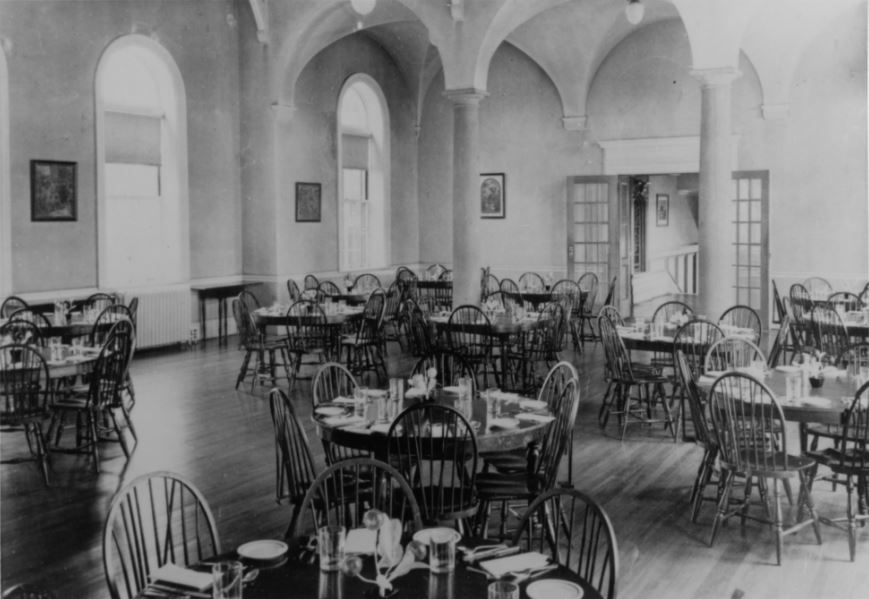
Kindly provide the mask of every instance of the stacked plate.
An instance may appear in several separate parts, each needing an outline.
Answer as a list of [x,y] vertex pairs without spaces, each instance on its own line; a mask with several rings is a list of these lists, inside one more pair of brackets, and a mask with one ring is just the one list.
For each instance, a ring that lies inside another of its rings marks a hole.
[[278,564],[283,561],[288,549],[287,543],[276,540],[257,540],[243,544],[237,548],[237,553],[240,558],[254,562],[260,567]]

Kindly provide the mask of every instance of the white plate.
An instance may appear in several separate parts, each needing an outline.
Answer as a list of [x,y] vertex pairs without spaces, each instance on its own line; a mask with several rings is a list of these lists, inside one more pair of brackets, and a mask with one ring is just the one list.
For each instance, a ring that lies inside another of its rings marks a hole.
[[777,371],[785,373],[795,373],[800,371],[799,367],[795,366],[787,365],[782,365],[774,367]]
[[413,540],[417,541],[428,547],[432,539],[434,538],[441,542],[445,542],[451,539],[456,543],[461,540],[462,536],[457,530],[446,527],[435,527],[433,528],[427,528],[417,531],[413,536]]
[[515,417],[517,420],[522,421],[538,423],[547,423],[555,420],[555,416],[537,414],[531,413],[518,413]]
[[461,393],[461,387],[457,386],[444,386],[442,390],[446,393],[457,394]]
[[346,409],[342,407],[334,406],[320,406],[315,408],[315,412],[320,415],[329,416],[334,416],[341,415],[346,413]]
[[287,544],[283,542],[275,540],[259,540],[246,543],[237,548],[237,552],[240,557],[260,561],[271,561],[280,558],[287,552],[288,548]]
[[530,599],[580,599],[584,594],[583,589],[576,584],[568,581],[556,579],[545,579],[532,582],[526,587],[526,593]]
[[502,429],[507,430],[518,428],[520,422],[514,418],[495,418],[489,420],[488,424],[490,428],[498,428]]
[[519,401],[519,406],[522,410],[533,411],[538,411],[547,408],[547,405],[545,401],[527,399]]

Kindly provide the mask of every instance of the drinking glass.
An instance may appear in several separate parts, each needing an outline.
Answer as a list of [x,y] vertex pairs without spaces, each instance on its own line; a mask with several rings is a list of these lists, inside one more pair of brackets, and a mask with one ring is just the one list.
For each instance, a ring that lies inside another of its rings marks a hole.
[[326,572],[339,570],[341,561],[343,557],[346,534],[346,530],[344,526],[334,525],[329,525],[318,528],[318,541],[319,563],[320,570]]
[[488,599],[519,599],[519,588],[516,583],[505,581],[495,581],[489,584],[487,594]]
[[241,562],[237,561],[224,561],[213,564],[212,569],[212,595],[213,599],[242,599],[243,577],[243,566]]
[[434,573],[440,573],[453,572],[455,569],[455,563],[457,536],[454,531],[447,529],[438,529],[432,531],[430,538],[429,557],[429,563],[430,571]]

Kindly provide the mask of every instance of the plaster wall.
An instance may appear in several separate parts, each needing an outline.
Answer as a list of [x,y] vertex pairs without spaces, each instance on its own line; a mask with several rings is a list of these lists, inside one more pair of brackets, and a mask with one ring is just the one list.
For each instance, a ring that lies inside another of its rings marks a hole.
[[[9,1],[0,2],[0,37],[6,40],[10,87],[11,207],[13,262],[12,290],[16,293],[97,286],[96,175],[94,84],[97,65],[104,48],[115,38],[132,33],[150,36],[172,55],[184,79],[187,99],[191,274],[192,278],[237,274],[241,268],[241,236],[237,221],[239,201],[238,150],[238,50],[235,5],[231,0],[204,2],[157,0],[148,3],[119,1],[89,2],[74,0]],[[77,161],[78,219],[74,222],[30,222],[29,160],[34,159]]]
[[[561,105],[552,82],[525,54],[509,44],[502,44],[492,59],[487,88],[489,95],[480,103],[480,138],[479,171],[504,173],[506,177],[505,219],[483,219],[480,225],[483,263],[499,276],[530,270],[558,274],[564,271],[566,256],[566,175],[574,173],[581,140],[580,133],[566,131],[561,124]],[[424,262],[451,262],[452,176],[452,105],[442,95],[442,88],[435,82],[427,95],[420,144],[420,203],[421,235],[420,259]]]
[[[648,202],[646,213],[647,272],[662,271],[666,268],[665,255],[686,245],[697,243],[698,239],[697,225],[692,215],[687,195],[677,193],[676,176],[650,176]],[[666,194],[669,198],[669,220],[666,226],[657,226],[656,203],[658,194]]]
[[790,111],[783,123],[773,123],[768,150],[772,166],[770,175],[771,269],[773,276],[784,281],[818,275],[845,282],[856,281],[863,283],[869,278],[869,201],[867,197],[867,17],[865,4],[822,31],[807,49],[796,71],[790,97]]
[[[296,87],[295,110],[291,121],[282,132],[280,162],[277,175],[278,189],[275,217],[278,224],[277,253],[278,273],[333,272],[339,268],[338,221],[337,110],[339,95],[345,80],[355,73],[366,73],[377,82],[387,100],[390,126],[391,251],[386,266],[418,262],[418,242],[416,140],[414,132],[414,96],[396,65],[381,47],[364,34],[354,34],[329,46],[311,60],[301,74]],[[318,182],[322,184],[321,223],[295,223],[294,185],[296,181]]]
[[[781,278],[823,274],[835,279],[866,279],[869,274],[867,262],[866,43],[866,11],[863,5],[830,25],[808,48],[794,78],[787,118],[769,119],[762,116],[763,95],[760,82],[749,60],[743,55],[740,60],[741,75],[732,87],[733,129],[739,140],[736,170],[770,170],[770,276]],[[597,72],[589,96],[589,143],[610,139],[699,135],[700,84],[690,76],[691,56],[681,21],[664,21],[641,28],[616,47]]]

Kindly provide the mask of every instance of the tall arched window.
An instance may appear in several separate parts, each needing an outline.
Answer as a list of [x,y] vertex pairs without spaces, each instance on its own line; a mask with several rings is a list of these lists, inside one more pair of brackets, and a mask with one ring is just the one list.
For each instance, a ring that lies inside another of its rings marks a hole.
[[0,43],[0,297],[4,297],[12,293],[12,272],[11,215],[10,170],[9,137],[9,93],[8,70],[4,48]]
[[99,284],[104,287],[126,287],[183,282],[189,279],[189,242],[185,92],[176,63],[164,48],[149,38],[136,34],[117,39],[105,51],[98,66],[96,79],[97,117],[97,151],[99,211]]
[[349,78],[345,83],[340,96],[338,114],[339,148],[339,195],[342,204],[339,211],[340,269],[347,271],[384,267],[389,264],[389,124],[385,98],[380,88],[372,78],[358,73]]

